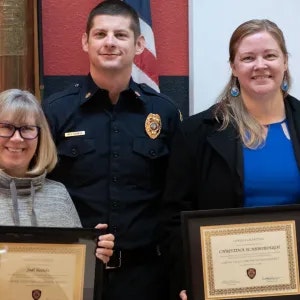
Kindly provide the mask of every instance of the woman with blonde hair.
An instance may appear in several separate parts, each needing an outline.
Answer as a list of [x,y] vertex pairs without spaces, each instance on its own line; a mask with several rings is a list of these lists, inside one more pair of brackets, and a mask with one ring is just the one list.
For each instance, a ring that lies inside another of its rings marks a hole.
[[[11,226],[67,227],[81,227],[81,223],[75,207],[64,185],[60,183],[46,178],[46,174],[52,170],[57,162],[57,152],[46,119],[38,101],[30,92],[17,89],[10,89],[0,93],[0,211],[0,225]],[[110,234],[99,236],[98,248],[95,255],[106,263],[112,254],[114,236]],[[106,224],[98,224],[96,228],[105,229]]]
[[[165,193],[164,220],[166,227],[165,241],[169,244],[171,261],[180,262],[180,246],[174,246],[174,241],[180,241],[180,210],[202,210],[283,205],[300,203],[300,101],[288,94],[291,83],[288,65],[288,54],[283,33],[273,21],[253,19],[245,22],[237,27],[231,37],[229,45],[229,58],[232,74],[217,103],[205,111],[190,117],[184,122],[175,136],[170,159]],[[184,288],[185,282],[181,277],[175,288]],[[181,291],[181,298],[186,300],[186,294]],[[179,291],[175,291],[178,297]]]

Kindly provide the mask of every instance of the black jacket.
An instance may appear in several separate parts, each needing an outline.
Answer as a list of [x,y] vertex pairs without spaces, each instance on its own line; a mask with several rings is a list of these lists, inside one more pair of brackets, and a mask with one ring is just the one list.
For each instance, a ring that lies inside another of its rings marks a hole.
[[[170,160],[164,199],[163,220],[165,227],[163,238],[167,245],[171,246],[170,250],[171,266],[177,265],[173,263],[179,260],[178,256],[182,255],[178,249],[180,249],[180,212],[190,210],[199,210],[218,209],[242,207],[244,199],[243,176],[243,156],[242,145],[237,132],[233,125],[229,125],[224,131],[218,131],[220,125],[213,116],[213,106],[207,110],[195,115],[184,121],[175,135]],[[285,104],[287,123],[299,169],[300,169],[300,102],[291,96],[287,96],[285,100]],[[176,285],[184,287],[182,280],[177,278],[178,281]],[[174,271],[174,273],[182,272],[182,268],[181,271]]]

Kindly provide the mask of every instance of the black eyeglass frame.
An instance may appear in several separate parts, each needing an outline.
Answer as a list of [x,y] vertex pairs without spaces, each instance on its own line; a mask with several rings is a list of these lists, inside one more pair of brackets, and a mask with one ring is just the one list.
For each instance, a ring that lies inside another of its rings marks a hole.
[[[9,136],[4,136],[0,134],[0,137],[6,138],[10,138],[14,135],[16,131],[18,131],[21,137],[26,140],[31,140],[35,139],[39,136],[41,128],[39,126],[33,125],[27,125],[19,126],[19,127],[9,123],[1,122],[0,121],[0,126],[2,125],[6,125],[10,126],[15,130],[13,130],[11,135]],[[37,133],[35,137],[30,138],[26,137],[23,136],[22,132],[22,128],[26,128],[27,127],[33,127],[37,129]]]

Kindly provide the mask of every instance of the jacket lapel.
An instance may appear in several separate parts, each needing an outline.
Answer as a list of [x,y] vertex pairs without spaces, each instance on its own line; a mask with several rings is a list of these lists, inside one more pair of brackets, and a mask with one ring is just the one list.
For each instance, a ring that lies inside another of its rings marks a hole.
[[241,181],[243,181],[243,164],[242,149],[241,145],[239,141],[238,134],[234,127],[230,124],[226,129],[221,131],[215,130],[212,135],[208,136],[207,141],[211,146],[226,162],[228,166],[233,173],[237,173]]
[[285,103],[286,116],[289,130],[296,159],[299,170],[300,168],[300,143],[299,145],[300,137],[300,102],[294,98],[290,96],[287,96]]
[[[209,117],[208,123],[214,123],[213,127],[212,134],[207,137],[207,141],[211,146],[226,162],[231,171],[237,173],[242,183],[243,181],[243,155],[242,146],[239,140],[237,131],[231,123],[225,130],[220,131],[218,130],[219,124],[215,122]],[[288,95],[285,102],[285,106],[289,129],[293,145],[296,158],[299,169],[300,169],[300,101]]]

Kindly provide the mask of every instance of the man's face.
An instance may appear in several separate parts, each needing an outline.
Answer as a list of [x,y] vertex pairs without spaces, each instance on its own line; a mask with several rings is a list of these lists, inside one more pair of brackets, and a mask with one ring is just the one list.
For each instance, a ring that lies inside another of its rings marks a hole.
[[141,36],[135,40],[134,33],[130,28],[130,18],[121,16],[99,15],[93,19],[93,25],[88,35],[85,33],[82,38],[82,46],[84,51],[88,53],[90,61],[90,68],[96,71],[118,71],[127,70],[131,72],[132,65],[135,55],[142,53],[144,48],[144,38]]

